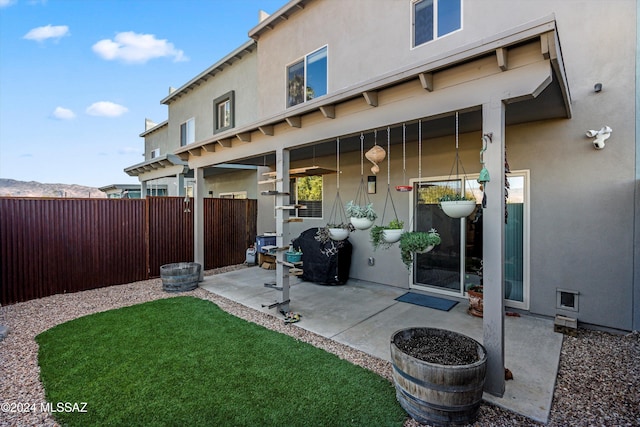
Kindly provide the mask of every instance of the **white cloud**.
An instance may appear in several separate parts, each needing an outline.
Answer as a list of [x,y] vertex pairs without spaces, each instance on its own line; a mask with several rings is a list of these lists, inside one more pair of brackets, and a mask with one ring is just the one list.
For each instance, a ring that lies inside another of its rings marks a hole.
[[0,8],[7,7],[15,3],[16,0],[0,0]]
[[139,34],[132,32],[122,32],[115,35],[114,40],[108,39],[100,40],[92,46],[93,51],[102,58],[108,60],[120,60],[126,63],[145,63],[151,59],[165,57],[172,57],[175,62],[186,61],[188,60],[183,51],[175,48],[173,44],[164,39],[156,39],[154,34]]
[[114,117],[120,116],[129,110],[124,106],[107,101],[102,101],[91,104],[86,110],[86,113],[93,116]]
[[52,117],[56,119],[63,120],[70,120],[75,118],[76,116],[74,112],[72,110],[57,106],[59,107],[56,107],[52,114]]
[[53,39],[58,40],[62,37],[69,35],[69,30],[68,26],[56,26],[48,25],[46,26],[38,27],[30,30],[28,33],[23,36],[24,39],[37,41],[42,42],[48,39]]

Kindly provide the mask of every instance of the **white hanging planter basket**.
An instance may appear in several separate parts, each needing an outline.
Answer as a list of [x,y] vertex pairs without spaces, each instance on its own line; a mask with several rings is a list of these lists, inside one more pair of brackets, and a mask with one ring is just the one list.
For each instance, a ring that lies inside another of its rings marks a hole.
[[330,238],[335,241],[341,241],[346,239],[349,235],[349,230],[344,228],[329,228]]
[[417,251],[414,253],[418,254],[422,254],[430,252],[434,247],[434,245],[428,245],[424,250],[420,251]]
[[462,218],[470,215],[474,210],[476,206],[476,200],[456,200],[454,201],[444,201],[440,202],[440,206],[447,216],[454,218]]
[[351,223],[356,229],[361,230],[366,230],[373,226],[374,221],[367,218],[361,218],[351,217],[350,220]]
[[394,243],[399,241],[401,236],[404,231],[403,229],[385,229],[382,233],[382,237],[384,242],[387,243]]

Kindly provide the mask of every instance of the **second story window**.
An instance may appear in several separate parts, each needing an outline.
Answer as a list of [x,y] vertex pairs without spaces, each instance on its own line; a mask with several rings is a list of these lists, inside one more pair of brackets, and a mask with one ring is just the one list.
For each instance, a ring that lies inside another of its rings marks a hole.
[[455,31],[461,29],[462,15],[462,0],[415,0],[412,2],[413,48]]
[[214,100],[214,134],[234,127],[234,91],[230,91]]
[[180,146],[184,146],[195,142],[195,122],[193,118],[188,120],[180,125]]
[[287,107],[293,106],[326,94],[327,92],[327,46],[307,55],[301,60],[287,67]]
[[157,148],[151,151],[151,159],[152,159],[156,158],[160,156],[160,150],[161,149]]

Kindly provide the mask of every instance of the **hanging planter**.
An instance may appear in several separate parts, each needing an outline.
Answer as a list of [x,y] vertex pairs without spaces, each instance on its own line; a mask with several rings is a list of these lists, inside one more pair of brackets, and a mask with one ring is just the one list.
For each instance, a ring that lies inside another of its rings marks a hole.
[[349,201],[346,206],[345,212],[350,219],[351,224],[358,230],[367,230],[372,226],[377,216],[377,214],[373,208],[371,202],[363,206],[357,204],[353,201]]
[[437,231],[433,228],[426,232],[415,231],[403,233],[400,238],[400,242],[401,258],[409,270],[413,263],[413,253],[425,253],[431,251],[433,248],[441,243],[441,239]]
[[445,198],[440,198],[440,206],[446,215],[452,218],[461,218],[469,216],[473,212],[476,207],[476,200],[442,200]]
[[[465,193],[464,184],[463,187],[459,192],[456,190],[452,193],[446,193],[441,197],[439,199],[439,205],[446,215],[452,218],[463,218],[469,216],[475,210],[476,204],[475,197],[466,195]],[[454,166],[456,170],[456,180],[460,179],[459,168],[462,168],[464,179],[464,183],[467,181],[465,171],[459,156],[459,121],[458,112],[456,112],[455,119],[455,154],[454,163],[452,166],[450,177],[453,172]]]
[[336,226],[328,225],[327,227],[329,231],[329,236],[332,240],[336,241],[340,241],[344,240],[348,238],[350,233],[350,229],[348,227],[340,226]]
[[401,236],[404,232],[403,228],[404,226],[404,222],[394,218],[387,226],[373,226],[370,230],[370,234],[371,240],[374,250],[381,248],[386,249],[390,248],[392,244],[398,242]]

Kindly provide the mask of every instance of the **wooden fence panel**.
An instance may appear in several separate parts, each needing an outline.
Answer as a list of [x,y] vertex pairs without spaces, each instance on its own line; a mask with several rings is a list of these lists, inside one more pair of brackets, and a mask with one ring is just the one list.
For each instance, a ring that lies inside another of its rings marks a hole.
[[250,199],[229,199],[207,198],[204,202],[204,210],[205,224],[204,228],[205,238],[205,269],[209,269],[243,263],[246,259],[246,250],[256,240],[257,206],[257,201]]
[[[38,298],[58,293],[73,292],[158,277],[160,266],[169,263],[193,260],[193,199],[189,203],[189,212],[185,212],[184,198],[168,197],[155,197],[146,199],[66,199],[0,198],[0,304],[8,304]],[[246,250],[256,237],[257,200],[204,199],[205,243],[205,270],[245,262]]]
[[77,199],[25,199],[3,198],[0,202],[0,228],[2,245],[0,255],[2,288],[0,294],[2,304],[24,301],[58,293],[72,292],[146,279],[145,262],[143,200]]
[[184,197],[152,197],[147,199],[148,218],[149,260],[149,277],[160,277],[160,267],[165,264],[180,262],[191,262],[194,258],[194,250],[193,199],[190,199],[188,204],[184,202]]

